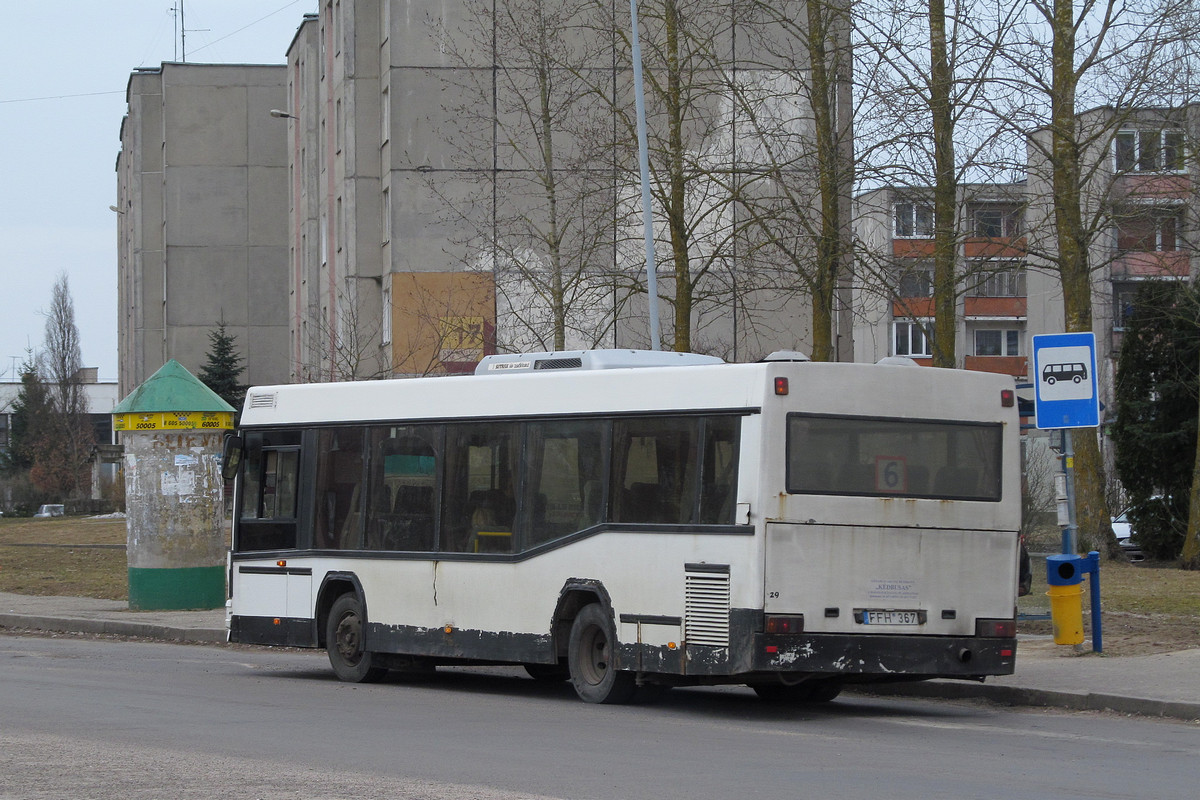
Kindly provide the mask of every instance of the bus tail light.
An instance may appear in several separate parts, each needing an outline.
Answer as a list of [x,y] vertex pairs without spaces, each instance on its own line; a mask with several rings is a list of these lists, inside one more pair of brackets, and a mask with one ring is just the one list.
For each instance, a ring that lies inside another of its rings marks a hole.
[[774,393],[778,396],[785,396],[789,394],[789,385],[788,378],[784,377],[776,377],[774,380]]
[[1015,394],[1014,390],[1008,389],[1003,389],[1001,392],[1001,405],[1006,408],[1013,407],[1015,400]]
[[804,629],[804,619],[803,615],[789,615],[785,616],[775,615],[765,616],[765,623],[764,628],[766,633],[773,634],[791,634],[802,633]]
[[1016,619],[979,619],[976,624],[976,636],[986,638],[1012,638],[1016,636]]

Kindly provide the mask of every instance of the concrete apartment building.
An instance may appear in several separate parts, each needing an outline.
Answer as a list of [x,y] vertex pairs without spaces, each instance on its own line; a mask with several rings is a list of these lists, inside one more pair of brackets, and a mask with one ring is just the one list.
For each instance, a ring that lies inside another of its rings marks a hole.
[[288,167],[284,129],[268,112],[285,104],[286,67],[165,63],[160,68],[136,70],[130,77],[127,92],[128,112],[120,127],[122,148],[117,160],[119,393],[124,397],[173,357],[194,373],[202,366],[210,347],[209,333],[223,320],[245,360],[244,381],[258,384],[288,381],[287,245]]
[[[1198,274],[1197,240],[1200,176],[1193,150],[1200,134],[1200,105],[1177,109],[1138,109],[1119,115],[1109,107],[1080,114],[1081,139],[1087,143],[1084,171],[1084,219],[1090,234],[1091,301],[1102,403],[1111,410],[1116,356],[1138,285],[1148,280],[1185,279]],[[1051,265],[1056,254],[1045,130],[1031,134],[1026,181],[1006,184],[973,184],[960,186],[956,347],[959,368],[1010,374],[1021,383],[1032,380],[1029,361],[1033,335],[1065,331],[1062,285]],[[872,361],[888,355],[906,355],[923,364],[931,363],[933,214],[930,190],[919,187],[884,187],[856,197],[856,231],[864,251],[856,266],[855,361]]]
[[[960,187],[958,209],[960,236],[958,247],[959,292],[956,301],[956,351],[961,368],[1026,377],[1027,369],[1030,292],[1041,293],[1049,290],[1034,279],[1032,290],[1026,263],[1026,241],[1023,223],[1026,200],[1024,183],[1005,184],[973,184]],[[907,356],[924,365],[932,364],[934,217],[931,193],[924,189],[884,187],[857,197],[856,228],[865,252],[856,265],[856,305],[859,322],[855,331],[855,361],[871,362],[890,355]]]
[[[487,351],[548,348],[550,276],[549,212],[540,159],[550,138],[522,117],[522,103],[539,95],[527,39],[503,26],[521,24],[494,7],[462,2],[418,5],[421,13],[387,0],[321,0],[318,14],[306,16],[288,51],[287,99],[276,115],[286,120],[290,177],[288,314],[291,321],[289,381],[466,371]],[[567,254],[569,318],[565,347],[646,347],[646,296],[630,289],[643,266],[635,149],[616,117],[632,111],[633,97],[612,38],[577,28],[579,6],[545,6],[560,24],[555,31],[556,58],[579,58],[613,90],[603,103],[581,92],[554,124],[557,206],[575,208],[557,255]],[[693,314],[693,347],[746,361],[776,349],[808,349],[811,312],[807,295],[753,282],[751,247],[744,244],[739,258],[720,261]],[[690,123],[688,151],[737,167],[733,103],[714,92],[709,110]],[[700,227],[693,235],[698,270],[713,251],[704,248],[720,234]],[[725,47],[755,38],[727,20]],[[842,314],[836,335],[849,359],[850,320]],[[671,269],[660,229],[659,276]],[[799,112],[788,109],[793,127],[807,125]],[[723,218],[712,226],[733,229],[737,221]],[[554,76],[560,85],[571,79],[565,68]]]

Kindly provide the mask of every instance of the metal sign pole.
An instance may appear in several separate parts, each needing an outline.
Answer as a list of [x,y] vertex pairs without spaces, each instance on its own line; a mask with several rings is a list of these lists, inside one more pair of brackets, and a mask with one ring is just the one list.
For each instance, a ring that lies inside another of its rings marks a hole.
[[1067,510],[1067,523],[1062,532],[1062,554],[1077,554],[1077,524],[1074,471],[1074,455],[1071,429],[1062,429],[1063,443],[1062,447],[1063,457],[1063,470],[1065,475]]

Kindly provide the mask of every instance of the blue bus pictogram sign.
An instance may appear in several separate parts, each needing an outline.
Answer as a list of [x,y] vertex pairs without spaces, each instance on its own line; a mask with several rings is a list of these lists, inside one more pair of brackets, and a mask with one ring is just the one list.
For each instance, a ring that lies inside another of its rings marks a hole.
[[1033,336],[1033,348],[1036,427],[1040,429],[1059,429],[1098,426],[1100,406],[1096,373],[1095,334],[1088,332],[1039,335]]

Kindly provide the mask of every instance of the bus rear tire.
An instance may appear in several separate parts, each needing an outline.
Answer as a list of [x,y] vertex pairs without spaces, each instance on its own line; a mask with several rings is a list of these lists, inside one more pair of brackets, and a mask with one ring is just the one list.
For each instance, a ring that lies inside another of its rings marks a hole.
[[387,673],[386,667],[375,666],[373,654],[363,650],[363,616],[361,603],[355,594],[349,593],[336,598],[330,610],[326,630],[326,648],[331,665],[338,678],[343,681],[357,683],[378,681]]
[[633,699],[636,687],[634,674],[616,669],[618,643],[612,619],[599,604],[593,603],[582,607],[572,625],[568,648],[568,665],[571,682],[581,700],[591,703],[617,704],[628,703]]

